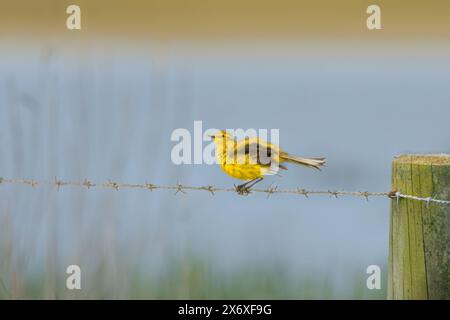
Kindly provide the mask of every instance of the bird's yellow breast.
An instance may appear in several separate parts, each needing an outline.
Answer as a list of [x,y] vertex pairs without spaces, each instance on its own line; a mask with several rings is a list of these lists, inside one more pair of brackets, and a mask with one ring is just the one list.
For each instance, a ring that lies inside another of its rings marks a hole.
[[221,164],[221,166],[222,170],[232,177],[243,180],[253,180],[251,179],[261,178],[263,175],[262,169],[260,165],[256,164],[229,164],[223,163],[225,164]]

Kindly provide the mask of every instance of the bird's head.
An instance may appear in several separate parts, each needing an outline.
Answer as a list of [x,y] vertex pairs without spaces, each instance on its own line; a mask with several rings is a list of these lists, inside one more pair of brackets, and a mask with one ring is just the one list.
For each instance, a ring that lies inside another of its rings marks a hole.
[[225,131],[227,130],[218,130],[217,132],[210,136],[215,143],[216,143],[220,142],[224,140],[233,139],[233,138],[230,134]]

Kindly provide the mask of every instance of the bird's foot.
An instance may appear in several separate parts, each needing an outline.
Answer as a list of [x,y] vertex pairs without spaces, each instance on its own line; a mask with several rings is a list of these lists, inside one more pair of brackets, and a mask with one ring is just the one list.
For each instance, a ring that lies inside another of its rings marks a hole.
[[243,195],[245,196],[251,193],[251,191],[250,187],[245,184],[241,184],[243,185],[237,185],[239,186],[234,185],[235,189],[235,190],[239,195]]

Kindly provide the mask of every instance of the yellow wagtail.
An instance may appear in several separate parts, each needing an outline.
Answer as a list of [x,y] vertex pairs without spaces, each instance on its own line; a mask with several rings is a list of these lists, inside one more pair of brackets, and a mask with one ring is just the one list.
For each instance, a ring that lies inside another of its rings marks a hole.
[[232,136],[224,130],[222,130],[211,136],[216,146],[216,157],[223,171],[232,177],[248,181],[236,187],[236,189],[239,193],[248,193],[250,188],[262,180],[265,175],[270,175],[277,174],[279,168],[286,170],[288,168],[280,163],[286,162],[298,164],[313,168],[320,169],[321,166],[325,164],[325,158],[303,158],[294,156],[284,151],[278,146],[267,142],[256,137],[252,138],[248,138],[238,141]]

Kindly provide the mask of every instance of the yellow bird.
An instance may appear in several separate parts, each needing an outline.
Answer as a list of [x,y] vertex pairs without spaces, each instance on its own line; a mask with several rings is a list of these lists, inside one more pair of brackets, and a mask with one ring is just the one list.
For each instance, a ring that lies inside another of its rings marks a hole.
[[303,158],[294,156],[280,149],[280,147],[265,141],[256,137],[252,138],[248,138],[238,141],[231,135],[224,130],[220,130],[216,134],[211,135],[216,147],[216,156],[222,170],[232,177],[248,181],[236,187],[237,191],[242,194],[248,193],[250,188],[259,182],[263,180],[264,176],[278,174],[278,169],[288,169],[282,163],[286,162],[298,164],[313,168],[318,169],[325,164],[325,158]]

